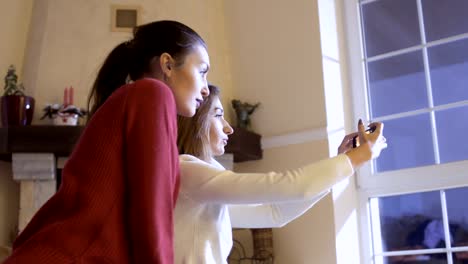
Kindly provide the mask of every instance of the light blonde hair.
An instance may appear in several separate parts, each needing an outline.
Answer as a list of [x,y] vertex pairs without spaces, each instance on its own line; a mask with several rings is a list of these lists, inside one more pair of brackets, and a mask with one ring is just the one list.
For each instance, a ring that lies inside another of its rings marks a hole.
[[210,94],[204,101],[193,117],[184,117],[179,115],[177,118],[178,128],[177,147],[178,145],[179,154],[190,154],[203,160],[208,161],[213,157],[210,145],[209,133],[210,131],[210,123],[209,116],[213,103],[214,99],[219,98],[220,89],[217,86],[209,84],[208,86]]

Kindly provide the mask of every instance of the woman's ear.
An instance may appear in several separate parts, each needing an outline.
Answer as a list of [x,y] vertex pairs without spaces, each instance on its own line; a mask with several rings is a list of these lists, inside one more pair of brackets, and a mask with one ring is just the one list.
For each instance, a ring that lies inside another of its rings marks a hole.
[[160,55],[159,60],[159,66],[162,71],[162,72],[166,78],[167,78],[171,77],[173,69],[174,62],[175,62],[171,55],[167,53],[164,53]]

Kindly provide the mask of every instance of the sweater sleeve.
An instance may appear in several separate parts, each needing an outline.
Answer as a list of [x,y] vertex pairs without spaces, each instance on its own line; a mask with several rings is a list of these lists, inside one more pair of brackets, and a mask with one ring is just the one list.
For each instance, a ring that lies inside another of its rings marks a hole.
[[302,201],[298,201],[270,204],[239,205],[228,205],[231,222],[233,228],[273,228],[282,227],[300,216],[312,207],[326,195],[330,192],[327,190],[310,199]]
[[341,180],[353,174],[354,170],[347,156],[343,154],[335,157],[312,163],[298,169],[283,172],[255,173],[237,173],[214,166],[189,155],[182,155],[180,164],[181,176],[181,192],[195,200],[208,203],[241,204],[272,203],[309,200],[329,189],[335,184]]
[[174,193],[176,181],[178,158],[177,151],[175,147],[176,127],[176,114],[174,98],[169,88],[154,81],[147,80],[134,83],[135,87],[130,87],[125,107],[127,116],[126,125],[126,151],[127,191],[128,202],[127,209],[128,229],[131,263],[173,263],[173,219]]

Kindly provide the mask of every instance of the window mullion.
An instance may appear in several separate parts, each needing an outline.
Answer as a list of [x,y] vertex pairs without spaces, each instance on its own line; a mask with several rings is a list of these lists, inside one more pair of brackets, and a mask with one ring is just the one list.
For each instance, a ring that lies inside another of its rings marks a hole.
[[[442,209],[443,225],[444,229],[445,241],[446,248],[447,250],[451,248],[451,244],[450,233],[449,223],[447,207],[446,199],[446,195],[444,190],[441,190],[440,193],[441,203]],[[447,251],[447,256],[448,264],[452,264],[453,262],[452,255],[451,251]]]
[[[423,47],[422,50],[424,67],[425,75],[426,87],[427,91],[428,103],[429,108],[434,108],[432,89],[430,74],[427,46],[423,16],[423,13],[421,0],[417,0],[417,5],[419,25],[420,29],[421,39]],[[432,134],[433,149],[434,151],[435,164],[440,164],[440,158],[437,135],[435,112],[431,110],[430,115]]]

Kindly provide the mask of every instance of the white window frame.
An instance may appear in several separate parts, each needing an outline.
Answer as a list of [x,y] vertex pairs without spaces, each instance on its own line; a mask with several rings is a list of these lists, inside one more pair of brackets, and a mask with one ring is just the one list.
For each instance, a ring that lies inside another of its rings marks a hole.
[[[374,164],[368,163],[357,171],[357,183],[359,203],[358,208],[360,231],[360,242],[361,258],[364,263],[373,263],[369,198],[403,194],[468,186],[468,160],[456,162],[377,173],[373,173]],[[355,125],[361,117],[364,122],[369,121],[367,90],[365,67],[360,15],[359,0],[341,0],[344,7],[346,39],[348,70],[352,99],[351,103],[353,107]],[[427,50],[423,49],[425,68],[428,72],[427,57]],[[418,6],[418,12],[422,13],[421,0],[417,0]],[[389,144],[391,144],[391,138],[388,138]],[[440,162],[436,158],[436,163]]]

